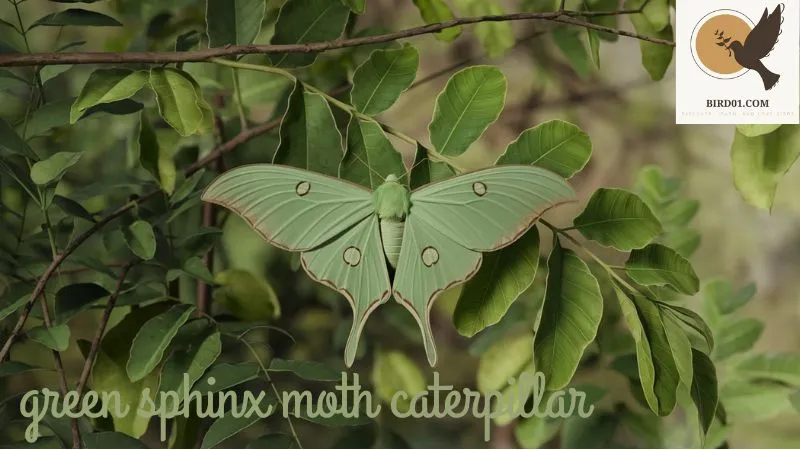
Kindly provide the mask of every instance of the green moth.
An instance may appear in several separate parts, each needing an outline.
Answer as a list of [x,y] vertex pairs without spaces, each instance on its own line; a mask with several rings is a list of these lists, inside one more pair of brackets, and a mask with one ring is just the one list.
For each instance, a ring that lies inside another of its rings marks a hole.
[[342,293],[351,305],[354,317],[345,350],[345,363],[352,366],[364,324],[372,311],[392,297],[410,311],[419,325],[430,365],[435,365],[436,355],[430,324],[429,312],[435,298],[446,289],[466,281],[479,270],[483,252],[495,251],[513,242],[525,233],[548,208],[572,200],[574,193],[564,179],[549,171],[531,166],[498,166],[461,175],[420,187],[411,192],[392,174],[374,191],[343,180],[296,168],[270,164],[240,166],[221,175],[204,190],[202,199],[225,207],[239,215],[267,240],[280,248],[301,253],[302,266],[311,278]]

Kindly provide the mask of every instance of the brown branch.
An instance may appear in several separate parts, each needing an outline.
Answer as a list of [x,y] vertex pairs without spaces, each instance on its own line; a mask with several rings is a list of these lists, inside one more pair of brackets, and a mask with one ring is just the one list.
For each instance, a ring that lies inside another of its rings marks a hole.
[[[208,314],[210,310],[210,301],[212,293],[212,286],[199,278],[196,285],[197,287],[197,300],[196,300],[198,316],[203,316]],[[210,228],[216,227],[216,211],[213,203],[205,202],[202,208],[202,226]],[[214,119],[214,127],[216,136],[220,145],[226,141],[224,124],[220,116],[216,115]],[[208,268],[209,273],[213,274],[214,264],[214,250],[212,246],[203,256],[203,263]],[[222,155],[213,162],[215,172],[220,172],[224,171],[223,160]],[[242,124],[245,124],[246,118],[241,115]],[[248,128],[242,125],[242,131]],[[238,76],[236,72],[233,76]]]
[[[69,390],[66,374],[60,352],[53,348],[52,353],[55,365],[59,378],[59,385],[62,396],[65,396]],[[72,416],[70,423],[72,438],[72,448],[77,449],[81,448],[81,437],[77,418]],[[40,305],[44,322],[46,328],[52,328],[52,322],[46,295],[40,295]]]
[[76,389],[78,395],[78,399],[80,399],[87,383],[103,336],[118,297],[119,297],[122,287],[124,281],[135,262],[130,262],[125,265],[117,282],[115,290],[109,298],[101,318],[100,324],[91,343],[91,346],[86,358]]
[[200,62],[231,55],[293,53],[311,53],[395,41],[438,32],[448,28],[484,22],[498,22],[528,20],[550,21],[579,26],[660,44],[674,46],[674,41],[656,38],[603,26],[576,19],[641,13],[639,9],[598,12],[578,11],[528,12],[460,18],[444,22],[431,24],[381,35],[339,39],[331,41],[300,44],[234,45],[197,50],[178,52],[171,51],[149,52],[95,52],[6,54],[0,55],[0,67],[21,66],[41,66],[63,64],[106,64],[147,63],[156,64],[190,62]]

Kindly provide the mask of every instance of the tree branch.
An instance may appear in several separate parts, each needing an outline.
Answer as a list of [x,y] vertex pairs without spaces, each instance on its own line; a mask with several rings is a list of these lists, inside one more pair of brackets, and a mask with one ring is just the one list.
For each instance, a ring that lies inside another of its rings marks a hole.
[[117,299],[122,289],[123,283],[129,271],[136,262],[131,262],[125,265],[118,280],[114,293],[109,297],[101,319],[100,324],[91,343],[90,349],[85,361],[76,389],[79,399],[81,398],[89,377],[103,336]]
[[583,27],[669,46],[675,46],[674,41],[651,37],[595,24],[576,19],[641,13],[637,10],[600,11],[596,12],[584,11],[526,12],[460,18],[444,22],[426,25],[386,34],[302,44],[236,45],[181,52],[168,51],[152,52],[95,52],[6,54],[0,55],[0,67],[23,66],[41,66],[63,64],[110,64],[143,63],[158,64],[188,62],[200,62],[231,55],[288,53],[311,53],[394,41],[438,32],[448,28],[484,22],[498,22],[528,20],[550,21]]
[[[56,349],[51,350],[53,356],[54,362],[59,378],[59,383],[61,395],[65,396],[69,390],[66,374],[60,352]],[[81,438],[77,416],[70,419],[70,424],[72,439],[72,448],[77,449],[81,448]],[[53,326],[46,296],[43,293],[39,298],[45,327],[49,329]]]

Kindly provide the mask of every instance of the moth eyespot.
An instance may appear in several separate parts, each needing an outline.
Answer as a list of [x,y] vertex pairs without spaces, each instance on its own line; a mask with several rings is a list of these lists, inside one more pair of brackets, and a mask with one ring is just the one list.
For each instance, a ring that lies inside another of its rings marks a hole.
[[297,195],[302,197],[303,196],[304,196],[310,192],[310,183],[306,181],[302,181],[298,183],[297,184],[295,189]]
[[485,195],[487,192],[487,185],[482,182],[474,182],[472,186],[473,191],[476,195],[481,196]]
[[343,260],[349,265],[355,267],[360,263],[361,259],[361,252],[358,248],[351,246],[346,249],[343,253]]
[[421,258],[426,267],[431,267],[436,264],[439,260],[439,252],[433,247],[426,247],[421,254]]

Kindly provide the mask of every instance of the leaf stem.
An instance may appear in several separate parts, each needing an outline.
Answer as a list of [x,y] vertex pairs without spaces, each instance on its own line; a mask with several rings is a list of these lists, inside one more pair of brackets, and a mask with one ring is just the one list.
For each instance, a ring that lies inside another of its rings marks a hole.
[[[276,397],[276,401],[281,405],[280,395],[273,381],[270,376],[268,371],[255,350],[245,339],[239,337],[239,341],[243,343],[250,351],[252,355],[262,370]],[[286,414],[286,418],[293,437],[299,449],[303,448],[293,424],[293,422],[290,415]]]
[[239,82],[239,72],[237,68],[232,68],[232,72],[233,84],[236,101],[240,122],[240,129],[245,131],[248,127],[248,125],[243,102],[242,101],[242,97],[241,90]]
[[617,283],[633,292],[639,292],[634,287],[614,271],[614,267],[606,263],[599,257],[579,241],[565,231],[565,229],[561,229],[555,226],[544,219],[540,219],[539,222],[546,226],[555,234],[563,236],[586,253],[590,257],[602,267]]
[[108,300],[102,315],[99,326],[91,343],[90,350],[86,357],[76,389],[79,401],[82,395],[89,378],[104,333],[110,319],[111,314],[122,289],[124,281],[135,262],[130,262],[123,267],[120,277],[119,276],[115,290]]

